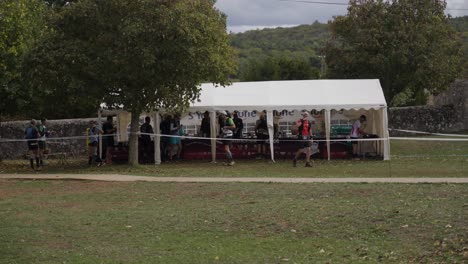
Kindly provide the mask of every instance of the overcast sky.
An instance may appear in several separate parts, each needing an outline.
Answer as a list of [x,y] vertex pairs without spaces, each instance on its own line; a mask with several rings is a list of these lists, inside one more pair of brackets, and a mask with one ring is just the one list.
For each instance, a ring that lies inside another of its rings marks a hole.
[[[328,5],[276,0],[218,0],[215,6],[228,15],[228,31],[237,32],[243,32],[247,30],[269,27],[276,27],[280,26],[284,27],[305,24],[310,24],[317,20],[324,23],[332,19],[333,16],[346,14],[347,6],[341,5]],[[446,9],[468,9],[468,0],[447,0],[448,5]],[[461,16],[468,15],[468,10],[447,10],[453,16]],[[348,3],[348,0],[314,0],[321,2]]]

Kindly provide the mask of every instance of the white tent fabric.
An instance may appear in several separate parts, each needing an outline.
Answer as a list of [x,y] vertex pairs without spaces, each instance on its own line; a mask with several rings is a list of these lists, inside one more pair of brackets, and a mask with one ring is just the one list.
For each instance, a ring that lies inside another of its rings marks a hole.
[[326,109],[330,110],[335,109],[378,109],[386,107],[386,101],[379,80],[305,80],[301,81],[279,81],[257,82],[238,82],[226,87],[216,87],[215,85],[206,83],[201,85],[201,89],[200,100],[192,104],[190,108],[191,111],[220,110],[227,110],[231,111],[238,110],[281,110],[285,109],[290,110],[314,109],[319,110]]
[[[201,85],[200,99],[191,105],[190,111],[195,112],[211,111],[211,132],[216,130],[214,119],[214,111],[224,110],[231,111],[261,111],[266,110],[270,121],[269,128],[272,161],[274,161],[272,120],[274,110],[280,111],[285,110],[291,111],[296,110],[325,110],[326,133],[328,157],[330,160],[330,110],[370,110],[373,117],[372,131],[385,140],[378,145],[383,145],[383,152],[384,160],[390,160],[388,132],[387,104],[379,80],[371,79],[369,80],[312,80],[290,81],[244,82],[238,82],[226,87],[218,87],[210,83],[205,83]],[[213,145],[211,151],[217,151]],[[216,154],[212,153],[214,162]],[[382,123],[378,126],[376,122]]]
[[[388,127],[387,104],[379,80],[374,79],[370,80],[313,80],[291,81],[243,82],[238,82],[226,87],[217,87],[210,83],[201,84],[200,99],[191,105],[189,111],[194,112],[210,111],[211,130],[212,158],[215,162],[216,154],[216,138],[217,133],[216,118],[216,111],[222,110],[233,111],[267,111],[268,129],[270,137],[270,147],[272,160],[274,161],[273,134],[273,110],[281,111],[324,110],[328,156],[330,160],[330,111],[335,110],[350,110],[350,112],[364,110],[369,114],[368,119],[373,120],[368,132],[378,135],[383,140],[378,143],[379,154],[383,155],[385,161],[390,159],[390,151]],[[127,126],[129,119],[124,122],[119,123],[120,139],[125,140]],[[161,160],[158,135],[155,140],[155,163],[159,164]],[[159,113],[152,117],[159,124]],[[156,130],[159,135],[159,125]]]

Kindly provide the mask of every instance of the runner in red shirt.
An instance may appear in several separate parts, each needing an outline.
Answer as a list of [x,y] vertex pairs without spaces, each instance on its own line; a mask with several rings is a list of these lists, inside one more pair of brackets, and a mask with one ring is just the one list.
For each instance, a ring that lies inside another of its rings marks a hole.
[[312,167],[310,160],[311,152],[312,138],[312,134],[311,123],[308,118],[309,116],[308,112],[303,112],[302,114],[302,118],[297,121],[296,124],[298,128],[298,139],[300,140],[304,140],[299,142],[299,148],[297,152],[293,161],[293,166],[296,167],[297,165],[297,160],[302,153],[306,153],[306,162],[305,167]]

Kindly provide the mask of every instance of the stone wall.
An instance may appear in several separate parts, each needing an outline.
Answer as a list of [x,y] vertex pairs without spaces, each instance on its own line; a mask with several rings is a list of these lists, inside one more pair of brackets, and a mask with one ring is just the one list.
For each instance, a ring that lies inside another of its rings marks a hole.
[[[449,89],[434,98],[434,105],[430,106],[405,107],[393,108],[389,108],[389,128],[411,130],[430,132],[455,133],[468,130],[468,80],[457,80]],[[391,132],[390,135],[402,135],[401,133]],[[404,135],[408,135],[406,132]]]
[[[451,105],[437,107],[433,106],[413,107],[390,108],[388,113],[389,117],[389,128],[397,129],[421,131],[425,132],[450,133],[454,133],[462,131],[466,129],[462,115],[455,107]],[[406,133],[399,133],[391,131],[390,135],[396,136],[397,135],[409,135]]]
[[[9,158],[21,158],[26,154],[27,150],[26,142],[2,142],[1,139],[24,139],[24,132],[30,121],[15,121],[13,122],[3,122],[0,126],[0,158],[6,159]],[[90,120],[97,120],[95,119],[70,119],[66,120],[52,120],[48,121],[48,128],[51,133],[51,138],[69,137],[80,136],[84,136]],[[84,154],[86,151],[85,144],[86,146],[86,141],[85,137],[80,139],[54,140],[48,141],[48,147],[51,149],[52,153],[64,152],[78,154]]]

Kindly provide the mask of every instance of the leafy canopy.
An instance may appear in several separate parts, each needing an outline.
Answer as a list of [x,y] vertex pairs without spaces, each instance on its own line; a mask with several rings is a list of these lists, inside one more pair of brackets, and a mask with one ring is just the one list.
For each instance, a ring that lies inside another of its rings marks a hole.
[[228,46],[225,28],[225,16],[213,7],[213,2],[208,0],[189,0],[167,1],[141,0],[82,0],[67,5],[61,9],[53,25],[54,33],[29,56],[30,64],[36,66],[28,72],[31,85],[41,88],[41,98],[63,98],[66,105],[86,104],[97,109],[101,101],[112,107],[124,106],[127,111],[138,112],[162,107],[171,108],[183,108],[198,97],[200,82],[209,81],[223,85],[228,83],[227,77],[234,69],[232,49]]
[[0,101],[0,115],[16,115],[26,106],[33,91],[27,89],[21,86],[21,68],[23,64],[23,59],[37,40],[42,36],[46,29],[46,9],[45,5],[42,1],[30,0],[6,0],[0,2]]
[[388,102],[393,106],[419,104],[425,104],[428,94],[435,94],[447,88],[450,83],[454,81],[460,70],[460,38],[453,28],[449,24],[444,12],[446,1],[422,0],[418,1],[408,0],[351,0],[347,15],[337,17],[331,24],[333,36],[326,49],[329,78],[376,78],[380,79]]

